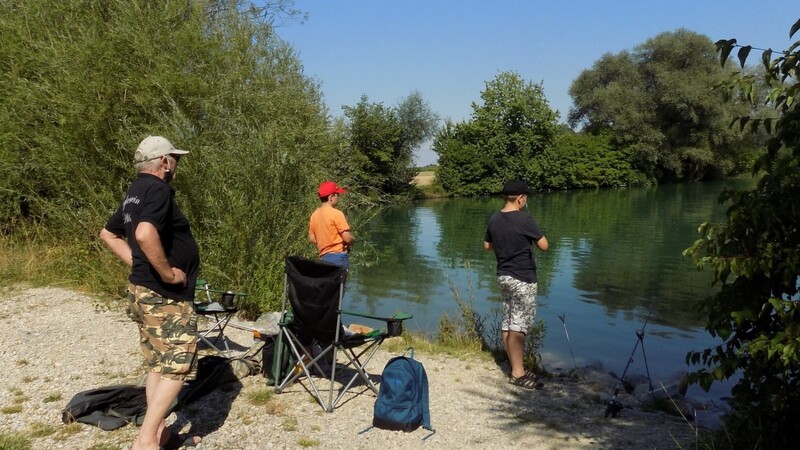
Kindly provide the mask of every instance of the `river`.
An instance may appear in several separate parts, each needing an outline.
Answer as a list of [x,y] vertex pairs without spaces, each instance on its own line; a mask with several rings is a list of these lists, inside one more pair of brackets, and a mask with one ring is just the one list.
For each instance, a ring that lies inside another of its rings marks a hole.
[[[536,218],[551,244],[549,252],[536,252],[539,280],[537,320],[543,320],[546,330],[541,355],[545,367],[567,369],[597,361],[621,375],[638,341],[637,333],[649,319],[628,373],[646,374],[646,367],[655,379],[686,368],[685,357],[689,350],[701,350],[717,343],[704,329],[704,320],[694,308],[699,300],[712,294],[710,272],[697,270],[690,259],[680,254],[698,238],[697,227],[704,222],[724,222],[726,206],[716,201],[724,187],[749,188],[755,183],[750,179],[721,182],[676,184],[641,188],[628,188],[535,194],[529,197],[528,211]],[[362,213],[351,218],[359,243],[354,249],[345,302],[347,308],[382,316],[405,311],[416,316],[407,325],[411,331],[435,334],[442,314],[458,314],[454,291],[493,322],[500,307],[493,254],[482,249],[486,219],[503,205],[500,198],[430,200],[390,207],[377,212]],[[708,395],[693,386],[691,395],[718,398],[727,394],[731,383],[717,384]]]

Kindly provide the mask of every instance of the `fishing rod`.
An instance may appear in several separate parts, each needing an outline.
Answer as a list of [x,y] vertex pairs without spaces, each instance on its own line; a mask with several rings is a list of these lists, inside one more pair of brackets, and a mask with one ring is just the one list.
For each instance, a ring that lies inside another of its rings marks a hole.
[[572,347],[570,338],[565,321],[566,321],[565,317],[565,313],[561,313],[563,314],[557,314],[557,316],[561,321],[563,325],[564,330],[566,337],[573,362],[574,369],[577,370],[577,366],[574,354]]
[[643,341],[645,328],[647,325],[652,314],[652,310],[648,315],[641,329],[636,331],[637,340],[622,374],[618,379],[618,382],[610,398],[607,403],[605,414],[606,419],[610,414],[613,419],[624,407],[617,397],[623,385],[623,381],[630,365],[634,361],[633,357],[641,342],[642,352],[648,379],[651,394],[653,389]]

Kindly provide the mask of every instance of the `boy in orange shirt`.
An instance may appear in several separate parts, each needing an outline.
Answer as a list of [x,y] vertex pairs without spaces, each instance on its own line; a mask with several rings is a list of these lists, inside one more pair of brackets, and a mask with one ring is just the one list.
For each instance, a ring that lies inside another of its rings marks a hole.
[[309,241],[317,246],[321,260],[347,268],[349,267],[349,250],[355,241],[355,237],[351,234],[349,225],[343,213],[336,208],[340,195],[346,193],[346,189],[340,187],[332,181],[323,181],[318,188],[318,195],[322,203],[312,214],[309,221]]

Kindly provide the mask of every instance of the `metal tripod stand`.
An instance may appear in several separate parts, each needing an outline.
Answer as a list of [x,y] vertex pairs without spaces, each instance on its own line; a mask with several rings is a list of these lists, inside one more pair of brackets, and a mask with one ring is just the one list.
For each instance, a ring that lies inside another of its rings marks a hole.
[[645,328],[652,314],[650,311],[641,329],[636,331],[637,340],[622,374],[618,379],[618,382],[610,398],[607,403],[605,414],[606,419],[610,415],[613,419],[624,407],[617,397],[623,385],[623,381],[630,365],[634,362],[634,355],[640,344],[647,374],[650,391],[652,394],[653,388],[648,365],[643,341]]

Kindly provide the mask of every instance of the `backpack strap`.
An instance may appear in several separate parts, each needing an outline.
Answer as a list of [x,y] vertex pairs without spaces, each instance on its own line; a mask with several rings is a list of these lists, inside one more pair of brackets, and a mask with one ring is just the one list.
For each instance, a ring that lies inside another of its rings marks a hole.
[[421,364],[418,367],[418,368],[422,389],[422,396],[423,416],[422,427],[427,430],[433,432],[422,439],[425,440],[437,432],[432,428],[431,423],[429,404],[429,386],[427,376]]

